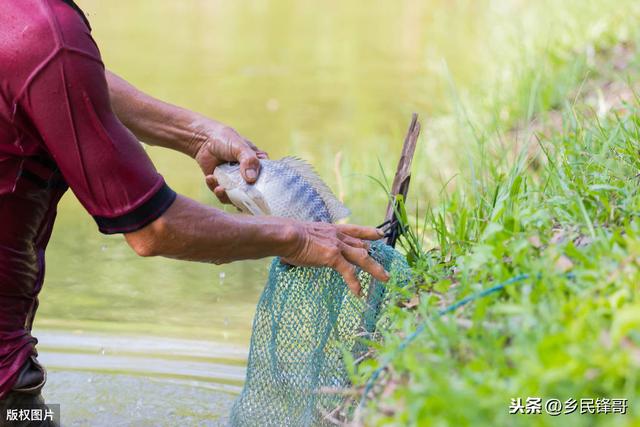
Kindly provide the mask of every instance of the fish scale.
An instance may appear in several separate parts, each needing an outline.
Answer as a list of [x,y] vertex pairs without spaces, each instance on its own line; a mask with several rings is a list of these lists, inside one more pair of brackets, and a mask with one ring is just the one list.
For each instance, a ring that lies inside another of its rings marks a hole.
[[217,167],[214,172],[214,176],[227,193],[231,202],[243,212],[255,215],[270,215],[294,218],[300,220],[322,222],[334,222],[349,215],[349,211],[335,196],[308,163],[296,158],[286,157],[279,160],[261,160],[260,174],[255,184],[249,184],[245,182],[240,173],[240,164],[224,164]]

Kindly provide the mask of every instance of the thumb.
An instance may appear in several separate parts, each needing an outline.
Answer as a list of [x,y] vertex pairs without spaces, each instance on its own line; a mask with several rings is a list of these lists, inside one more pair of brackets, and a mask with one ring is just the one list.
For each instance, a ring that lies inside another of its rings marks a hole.
[[248,147],[243,149],[238,157],[238,160],[240,164],[240,171],[242,175],[246,182],[251,183],[255,182],[259,176],[260,168],[260,162],[255,151]]

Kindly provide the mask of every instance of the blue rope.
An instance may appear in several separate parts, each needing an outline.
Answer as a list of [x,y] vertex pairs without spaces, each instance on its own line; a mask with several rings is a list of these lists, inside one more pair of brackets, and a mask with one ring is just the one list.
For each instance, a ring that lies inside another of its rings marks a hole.
[[[382,372],[386,369],[393,359],[418,337],[426,328],[427,322],[424,322],[418,326],[414,332],[407,336],[390,356],[386,358],[381,366],[377,368],[367,382],[362,397],[359,407],[363,407],[369,393]],[[437,312],[437,317],[452,312],[465,305],[476,300],[497,292],[512,284],[518,283],[530,278],[530,274],[520,274],[502,282],[474,294],[468,296]]]

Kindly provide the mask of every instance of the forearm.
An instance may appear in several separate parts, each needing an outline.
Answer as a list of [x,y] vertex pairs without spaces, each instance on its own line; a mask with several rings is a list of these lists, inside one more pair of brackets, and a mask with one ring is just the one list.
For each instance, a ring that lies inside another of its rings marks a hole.
[[355,294],[359,295],[361,287],[356,272],[356,266],[368,272],[378,280],[387,281],[390,275],[368,253],[368,244],[361,239],[375,240],[384,236],[382,230],[354,225],[307,222],[301,222],[286,218],[233,215],[200,204],[182,196],[178,196],[168,210],[159,218],[140,230],[125,234],[126,241],[140,256],[162,256],[184,260],[210,262],[218,264],[237,260],[279,256],[289,264],[301,266],[330,267],[338,271]]
[[158,219],[143,229],[125,235],[128,242],[140,256],[162,256],[184,260],[221,263],[244,259],[254,259],[272,256],[289,256],[296,243],[295,229],[290,225],[291,221],[282,218],[268,217],[254,217],[242,215],[233,215],[201,204],[179,195],[170,208]]
[[204,129],[211,120],[199,114],[174,105],[169,104],[154,98],[140,91],[120,77],[107,70],[106,74],[112,107],[119,120],[140,140],[148,144],[160,146],[173,149],[194,157],[202,143],[206,140]]

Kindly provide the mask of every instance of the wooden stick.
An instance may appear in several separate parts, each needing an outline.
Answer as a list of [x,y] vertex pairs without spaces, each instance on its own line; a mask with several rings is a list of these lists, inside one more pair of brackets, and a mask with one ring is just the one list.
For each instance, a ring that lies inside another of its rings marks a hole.
[[[417,141],[421,128],[417,114],[413,113],[410,125],[404,140],[403,146],[391,189],[390,200],[386,210],[385,222],[392,224],[391,233],[387,239],[387,244],[394,246],[400,234],[400,227],[394,224],[396,217],[395,213],[396,199],[396,195],[402,195],[406,201],[408,192],[411,174],[411,166],[416,147]],[[368,284],[367,305],[362,317],[362,330],[367,336],[371,336],[375,330],[375,321],[378,316],[367,316],[372,311],[377,312],[380,308],[381,301],[378,295],[378,286],[381,285],[371,278]],[[357,359],[358,363],[367,356],[368,347],[363,343],[358,343],[354,348],[354,352]],[[362,426],[361,415],[361,405],[358,405],[351,425],[358,426]]]
[[[417,114],[413,113],[412,118],[404,143],[396,171],[391,189],[390,200],[387,209],[385,220],[393,224],[396,219],[395,213],[396,195],[402,195],[406,199],[408,192],[411,174],[411,166],[416,147],[417,141],[421,128]],[[378,310],[381,301],[375,301],[378,291],[377,287],[379,284],[371,277],[367,297],[367,310]],[[394,246],[400,234],[400,227],[397,225],[393,225],[389,236],[387,239],[387,245]],[[366,333],[372,333],[375,328],[375,324],[367,324],[366,313],[363,319],[363,328]]]
[[[421,128],[417,113],[413,113],[411,122],[405,138],[400,158],[398,163],[391,190],[390,199],[385,217],[385,221],[393,222],[395,218],[396,195],[402,195],[405,201],[408,193],[411,175],[411,166],[417,143],[417,141]],[[395,226],[396,231],[391,233],[387,240],[387,244],[394,247],[399,234]]]

